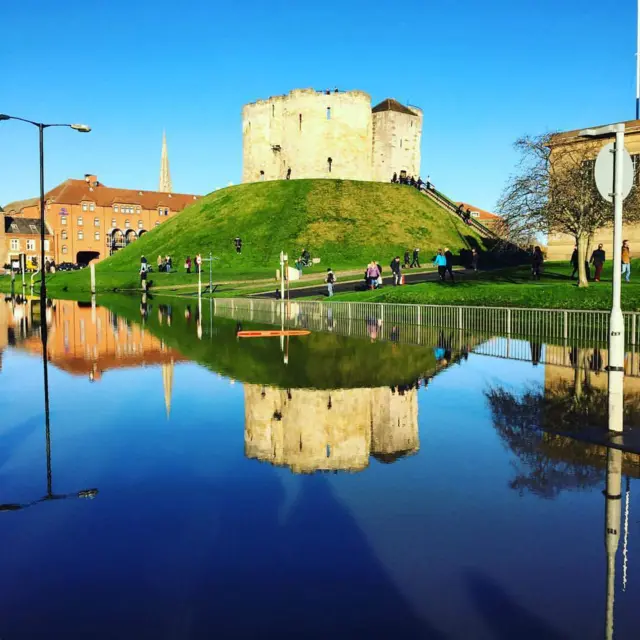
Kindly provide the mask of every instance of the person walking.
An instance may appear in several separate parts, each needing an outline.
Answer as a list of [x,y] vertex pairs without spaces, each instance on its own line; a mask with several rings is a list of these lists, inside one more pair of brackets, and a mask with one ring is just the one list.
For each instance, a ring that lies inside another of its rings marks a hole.
[[406,249],[404,253],[404,269],[409,268],[410,264],[410,253],[409,249]]
[[603,244],[599,244],[597,249],[593,251],[590,261],[595,267],[595,272],[594,279],[596,282],[600,282],[601,273],[606,259],[606,255],[603,249]]
[[327,275],[325,280],[327,285],[328,297],[333,297],[333,286],[335,282],[335,277],[334,273],[331,268],[327,268]]
[[192,262],[190,257],[188,255],[185,261],[185,269],[187,274],[190,274],[191,272],[191,268]]
[[170,256],[168,254],[166,257],[166,269],[167,273],[171,272],[172,268],[172,260]]
[[418,248],[414,248],[413,253],[413,259],[410,268],[412,268],[415,266],[418,268],[422,267],[421,266],[419,260],[419,253],[420,249]]
[[240,237],[236,237],[234,241],[237,255],[238,254],[240,254],[242,250],[242,240]]
[[439,249],[434,259],[434,264],[437,268],[439,277],[441,282],[445,282],[446,266],[446,259],[443,253],[443,249]]
[[532,274],[535,280],[540,280],[540,277],[544,260],[542,252],[539,246],[536,246],[533,253],[532,262]]
[[290,180],[291,179],[291,175],[292,171],[290,167],[287,170],[286,176],[286,180]]
[[396,256],[392,261],[390,265],[391,270],[393,275],[393,282],[394,286],[401,285],[401,278],[402,280],[400,257]]
[[380,274],[377,265],[375,261],[371,261],[367,268],[367,283],[371,291],[376,287],[378,278]]
[[575,278],[578,271],[578,249],[575,245],[570,259],[570,263],[572,270],[571,279]]
[[449,273],[452,284],[455,282],[453,272],[453,255],[447,246],[444,253],[446,263],[446,267],[445,271]]
[[471,261],[473,270],[476,274],[478,271],[478,267],[479,255],[476,249],[472,249],[472,254]]
[[622,274],[625,275],[625,280],[627,283],[630,282],[631,265],[630,250],[628,243],[628,240],[623,240],[621,256],[622,266]]
[[163,270],[162,269],[163,259],[161,255],[158,255],[157,262],[157,268],[159,272]]
[[146,259],[144,255],[142,255],[141,260],[139,273],[140,277],[140,282],[142,290],[145,291],[147,290],[147,280],[148,264]]

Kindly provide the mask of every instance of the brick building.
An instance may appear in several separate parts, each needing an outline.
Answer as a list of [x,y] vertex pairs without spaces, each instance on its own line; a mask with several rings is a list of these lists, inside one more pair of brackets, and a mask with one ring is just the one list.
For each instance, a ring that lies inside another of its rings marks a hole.
[[[5,213],[0,218],[0,269],[14,261],[19,260],[20,253],[27,255],[27,261],[31,261],[34,265],[38,264],[41,249],[40,222],[39,217],[25,217],[21,215],[9,215]],[[54,255],[53,238],[51,231],[47,226],[45,233],[45,255],[50,256]]]
[[[45,217],[50,239],[47,256],[58,264],[62,262],[87,263],[101,260],[132,242],[197,200],[200,196],[183,194],[112,188],[101,184],[96,175],[86,174],[84,180],[68,179],[45,194],[46,206]],[[7,205],[4,212],[6,229],[6,217],[13,219],[9,226],[19,220],[25,220],[27,226],[19,225],[18,229],[32,231],[31,226],[39,216],[39,200],[34,198]],[[7,238],[0,238],[0,243],[8,253],[13,241],[19,238],[5,232]],[[34,238],[39,253],[39,222],[34,233],[23,241],[33,247]],[[0,259],[3,250],[0,246]]]

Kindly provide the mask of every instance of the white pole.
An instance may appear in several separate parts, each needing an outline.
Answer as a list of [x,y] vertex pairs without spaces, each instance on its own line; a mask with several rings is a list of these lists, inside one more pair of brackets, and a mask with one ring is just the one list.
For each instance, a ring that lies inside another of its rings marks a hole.
[[198,294],[199,300],[201,300],[202,290],[202,285],[201,274],[202,268],[201,270],[201,265],[199,265],[198,270]]
[[614,174],[614,233],[613,282],[612,305],[610,320],[608,381],[609,385],[609,431],[622,432],[623,428],[623,392],[624,370],[624,320],[621,308],[621,256],[622,234],[623,184],[623,159],[625,124],[616,124]]
[[95,269],[95,265],[92,261],[89,266],[90,266],[90,274],[91,290],[91,294],[95,296],[96,290],[96,282]]
[[281,289],[281,300],[284,300],[285,289],[284,278],[284,252],[281,251],[280,256],[280,267]]
[[622,466],[622,450],[609,448],[607,454],[607,471],[605,497],[605,546],[607,557],[606,621],[605,630],[605,639],[614,640],[614,609],[615,587],[615,563],[620,537],[621,515],[621,488]]

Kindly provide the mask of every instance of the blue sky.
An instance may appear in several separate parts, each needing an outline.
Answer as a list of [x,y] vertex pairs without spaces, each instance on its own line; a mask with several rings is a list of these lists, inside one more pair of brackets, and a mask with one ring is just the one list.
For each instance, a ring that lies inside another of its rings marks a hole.
[[[3,37],[0,41],[0,112],[46,121],[87,122],[94,130],[88,135],[66,130],[49,130],[46,135],[46,187],[92,171],[110,186],[157,189],[162,131],[166,127],[174,191],[200,194],[241,179],[241,108],[244,103],[303,87],[359,88],[370,93],[374,103],[389,96],[423,107],[422,170],[443,192],[492,210],[516,159],[511,143],[522,134],[600,124],[634,118],[636,0],[616,0],[616,16],[610,16],[612,4],[593,0],[439,0],[400,5],[376,0],[298,0],[246,0],[242,2],[115,0],[104,2],[25,0],[6,4],[2,10]],[[0,122],[0,204],[38,194],[37,131],[22,123]],[[606,23],[616,17],[617,31]]]

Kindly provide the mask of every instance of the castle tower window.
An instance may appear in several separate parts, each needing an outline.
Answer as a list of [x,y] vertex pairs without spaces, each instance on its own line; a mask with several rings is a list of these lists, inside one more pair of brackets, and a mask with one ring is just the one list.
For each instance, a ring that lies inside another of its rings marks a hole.
[[328,171],[330,174],[332,167],[332,163],[333,161],[331,157],[328,157],[327,161],[328,165]]
[[327,107],[326,112],[326,119],[329,120],[331,119],[331,107]]
[[299,117],[299,131],[301,131],[302,127],[302,115],[300,112]]
[[275,117],[275,105],[272,105],[272,117]]

